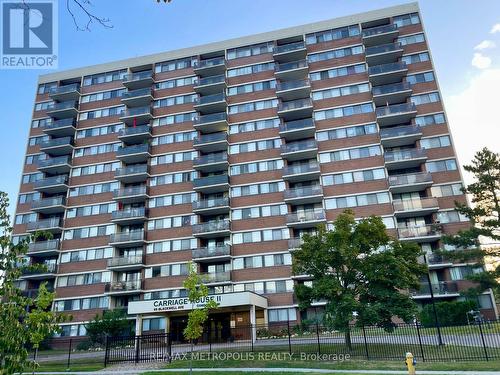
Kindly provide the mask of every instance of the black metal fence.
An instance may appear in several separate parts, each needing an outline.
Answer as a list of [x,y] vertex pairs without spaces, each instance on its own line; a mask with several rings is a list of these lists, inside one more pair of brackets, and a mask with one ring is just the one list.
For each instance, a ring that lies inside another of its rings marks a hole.
[[169,334],[153,334],[151,335],[117,337],[111,337],[107,338],[105,347],[104,366],[114,363],[127,362],[171,362],[171,343]]

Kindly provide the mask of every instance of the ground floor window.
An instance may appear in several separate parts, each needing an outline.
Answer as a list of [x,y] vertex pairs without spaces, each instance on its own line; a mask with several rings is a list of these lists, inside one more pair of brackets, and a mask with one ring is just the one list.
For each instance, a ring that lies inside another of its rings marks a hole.
[[166,321],[165,318],[152,318],[148,319],[144,319],[142,322],[142,330],[145,331],[165,330]]
[[296,314],[296,310],[293,308],[286,308],[284,309],[272,309],[268,310],[268,321],[271,322],[289,321],[295,320],[297,319]]

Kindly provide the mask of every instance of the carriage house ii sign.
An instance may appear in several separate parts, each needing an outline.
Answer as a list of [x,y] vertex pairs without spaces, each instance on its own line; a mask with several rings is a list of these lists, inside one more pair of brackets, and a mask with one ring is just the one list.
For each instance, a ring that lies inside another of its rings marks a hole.
[[219,307],[246,306],[255,305],[256,307],[267,308],[267,299],[252,292],[242,292],[238,293],[232,293],[212,295],[202,298],[193,305],[187,297],[179,298],[160,299],[141,301],[133,301],[128,304],[128,314],[139,314],[164,312],[185,311],[205,306],[208,301],[212,300],[218,303]]

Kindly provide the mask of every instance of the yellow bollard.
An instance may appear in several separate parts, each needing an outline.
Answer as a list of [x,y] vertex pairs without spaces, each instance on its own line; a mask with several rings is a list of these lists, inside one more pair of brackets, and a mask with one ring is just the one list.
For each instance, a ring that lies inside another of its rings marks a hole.
[[405,362],[407,366],[408,372],[409,375],[415,375],[416,373],[416,360],[411,352],[407,352]]

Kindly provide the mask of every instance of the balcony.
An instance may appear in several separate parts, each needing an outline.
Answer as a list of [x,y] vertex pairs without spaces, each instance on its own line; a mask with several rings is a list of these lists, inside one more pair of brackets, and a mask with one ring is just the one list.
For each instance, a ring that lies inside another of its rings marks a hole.
[[414,118],[417,112],[416,107],[413,103],[404,103],[402,104],[398,104],[376,108],[377,121],[380,127],[408,123],[413,118]]
[[319,210],[315,211],[306,211],[298,213],[291,213],[286,215],[286,220],[287,226],[297,228],[302,228],[315,227],[320,224],[326,222],[326,215],[324,210]]
[[142,71],[144,72],[131,73],[124,76],[122,82],[125,87],[129,90],[134,90],[142,88],[149,87],[154,83],[153,72],[151,71]]
[[418,199],[414,199],[395,201],[393,203],[396,218],[418,217],[434,213],[438,211],[439,207],[438,200],[435,198],[422,198]]
[[54,239],[50,240],[38,242],[33,242],[28,245],[28,250],[27,255],[34,257],[42,257],[49,256],[47,257],[59,255],[60,239]]
[[195,149],[205,153],[224,151],[227,151],[228,146],[227,133],[225,132],[218,132],[216,133],[204,134],[195,138],[193,142],[193,146]]
[[224,152],[220,153],[209,154],[195,158],[193,161],[193,168],[196,170],[208,173],[211,172],[223,171],[227,171],[229,165],[227,153]]
[[318,150],[318,146],[316,140],[312,139],[308,140],[298,141],[292,142],[281,145],[281,154],[282,158],[291,161],[316,158]]
[[436,283],[422,283],[420,289],[411,291],[411,295],[415,298],[431,298],[431,287],[434,297],[438,298],[445,297],[455,297],[460,296],[458,285],[456,281],[441,281]]
[[130,281],[115,281],[107,284],[105,290],[107,294],[118,295],[124,295],[137,294],[142,291],[142,279]]
[[196,118],[193,125],[195,129],[199,130],[203,133],[210,133],[224,131],[227,129],[228,125],[227,119],[227,115],[224,111],[219,113],[215,113],[206,115],[201,115]]
[[288,241],[288,247],[289,251],[291,251],[296,250],[300,248],[303,242],[303,239],[301,238],[290,238]]
[[308,70],[308,63],[306,59],[302,60],[282,63],[279,64],[275,63],[275,77],[283,81],[288,80],[298,80],[307,78]]
[[379,65],[384,64],[397,62],[403,53],[403,46],[399,43],[391,43],[370,47],[365,48],[366,60],[369,66]]
[[278,82],[276,86],[276,93],[277,97],[281,99],[286,101],[310,97],[311,87],[309,79],[305,79],[301,80],[287,81],[282,82]]
[[408,82],[404,82],[400,83],[393,83],[385,85],[378,86],[374,86],[372,89],[373,100],[376,106],[388,105],[405,102],[411,96],[412,92],[412,85]]
[[193,181],[193,190],[198,191],[208,194],[229,191],[229,178],[227,174],[219,174],[205,177],[201,177],[197,178]]
[[200,273],[199,275],[203,281],[203,283],[207,285],[222,284],[226,284],[231,282],[231,273],[228,271],[224,272],[204,273]]
[[121,202],[124,204],[129,204],[134,203],[145,202],[149,197],[148,188],[145,184],[140,186],[136,186],[128,187],[121,189],[113,191],[113,199]]
[[119,233],[111,234],[110,236],[109,245],[121,248],[133,247],[142,246],[145,242],[145,234],[143,230],[137,230],[139,231],[134,231]]
[[[57,265],[54,263],[48,263],[44,264],[42,263],[39,265],[43,265],[47,268],[43,269],[23,269],[21,278],[24,279],[37,280],[41,280],[55,278],[57,273]],[[37,264],[31,264],[34,266]]]
[[226,68],[226,61],[224,57],[217,57],[209,59],[201,60],[195,62],[193,67],[196,74],[205,77],[210,76],[221,75],[225,72]]
[[107,264],[108,269],[116,271],[124,271],[140,269],[144,267],[144,259],[142,255],[135,256],[121,257],[116,257],[108,259]]
[[205,214],[208,215],[213,215],[227,213],[230,211],[229,200],[228,196],[221,198],[206,199],[193,202],[192,205],[193,212],[197,213],[201,215]]
[[388,180],[389,182],[389,188],[392,193],[403,193],[408,192],[421,191],[426,189],[430,187],[433,183],[432,175],[428,172],[422,172],[420,173],[415,173],[405,174],[401,175],[389,176]]
[[197,262],[205,262],[222,261],[231,259],[231,247],[227,244],[223,244],[225,245],[220,245],[212,247],[206,247],[194,249],[192,251],[192,259]]
[[27,232],[45,231],[52,233],[62,233],[62,219],[59,217],[55,217],[53,218],[43,219],[32,222],[27,224]]
[[307,163],[292,165],[283,168],[283,179],[287,180],[291,182],[306,181],[318,179],[320,175],[320,168],[317,162]]
[[147,141],[152,137],[151,132],[151,125],[141,125],[133,127],[135,126],[128,127],[121,129],[118,135],[118,139],[122,141],[123,143],[128,144],[132,144],[143,143]]
[[441,230],[435,225],[426,225],[424,226],[404,227],[398,228],[398,236],[401,241],[411,241],[420,243],[425,242],[429,242],[439,240],[441,236]]
[[367,47],[394,42],[399,34],[399,30],[395,24],[387,24],[389,25],[384,25],[362,30],[362,40],[365,46]]
[[424,163],[427,159],[426,149],[404,149],[406,150],[392,151],[386,152],[384,156],[386,167],[389,170],[412,168],[417,167]]
[[49,95],[53,100],[61,102],[66,101],[77,101],[80,96],[80,84],[74,83],[75,84],[70,84],[56,87],[52,87],[49,91]]
[[55,103],[47,110],[47,115],[55,119],[76,118],[78,114],[78,102],[74,101],[63,101],[65,102]]
[[143,88],[134,90],[129,90],[124,93],[121,98],[122,103],[129,107],[148,106],[153,100],[153,95],[152,91],[150,87]]
[[230,220],[215,220],[207,222],[193,225],[192,228],[194,236],[207,238],[222,237],[227,236],[231,233],[230,228]]
[[142,107],[138,107],[130,108],[126,110],[122,113],[119,120],[123,122],[127,125],[140,125],[149,123],[152,118],[153,118],[151,108],[150,106],[144,106]]
[[369,68],[368,72],[369,76],[369,79],[373,86],[383,85],[400,82],[407,75],[408,69],[405,62],[394,62],[396,63],[391,63],[373,66]]
[[305,59],[307,54],[307,49],[304,41],[300,41],[298,42],[290,43],[282,45],[278,45],[273,48],[273,54],[274,60],[281,62],[285,62],[303,59]]
[[210,76],[205,78],[201,78],[195,83],[194,87],[194,91],[202,95],[209,95],[222,92],[226,92],[225,91],[227,87],[226,82],[226,78],[224,74],[214,76]]
[[150,145],[146,143],[147,144],[141,144],[126,146],[120,146],[116,152],[116,158],[125,163],[128,164],[140,163],[147,162],[151,156],[150,151]]
[[149,176],[148,165],[146,164],[141,164],[137,165],[132,165],[121,168],[115,170],[115,179],[120,181],[124,183],[134,183],[145,182]]
[[59,175],[57,176],[47,177],[35,182],[34,185],[34,190],[43,193],[52,194],[63,193],[67,192],[68,188],[68,175]]
[[284,201],[293,205],[297,205],[317,203],[321,203],[323,198],[323,191],[321,186],[317,185],[318,186],[308,186],[285,190],[284,193]]
[[280,136],[284,138],[288,141],[307,138],[314,137],[316,130],[314,122],[312,118],[307,118],[286,122],[281,124],[279,130]]
[[209,114],[214,113],[219,113],[225,111],[227,105],[226,96],[224,92],[219,93],[203,96],[199,96],[192,105],[194,105],[194,109],[201,113]]
[[143,223],[147,220],[147,211],[143,206],[138,208],[134,208],[125,210],[119,210],[112,212],[112,217],[111,221],[120,225],[127,225]]
[[278,106],[277,114],[286,121],[294,120],[308,117],[312,117],[313,107],[312,101],[309,97],[305,99],[300,99],[284,102],[280,102]]
[[426,262],[430,270],[431,269],[435,269],[451,267],[453,265],[453,261],[444,257],[444,256],[433,253],[427,253],[425,257]]
[[64,213],[66,206],[66,200],[65,196],[61,196],[57,197],[45,198],[32,203],[32,211],[45,214],[49,214]]
[[408,145],[412,145],[421,138],[422,134],[421,128],[417,125],[407,125],[403,126],[400,126],[381,129],[379,135],[380,133],[381,142],[384,147],[396,147]]
[[40,145],[40,151],[44,152],[47,154],[52,156],[71,155],[73,151],[73,138],[69,136],[68,137],[56,138],[51,139],[47,141],[42,142]]
[[[35,298],[37,297],[39,293],[39,289],[34,289],[34,288],[32,289],[27,289],[21,290],[21,294],[25,297],[30,298]],[[51,285],[46,285],[46,288],[48,292],[54,292],[54,287]]]
[[75,133],[76,129],[76,122],[75,118],[66,118],[64,119],[52,121],[52,123],[43,128],[44,133],[50,136],[55,137],[64,137],[69,136],[73,137]]
[[66,174],[70,172],[71,168],[71,158],[68,156],[60,156],[58,157],[50,158],[43,160],[38,160],[37,165],[39,171],[44,172],[51,174]]

